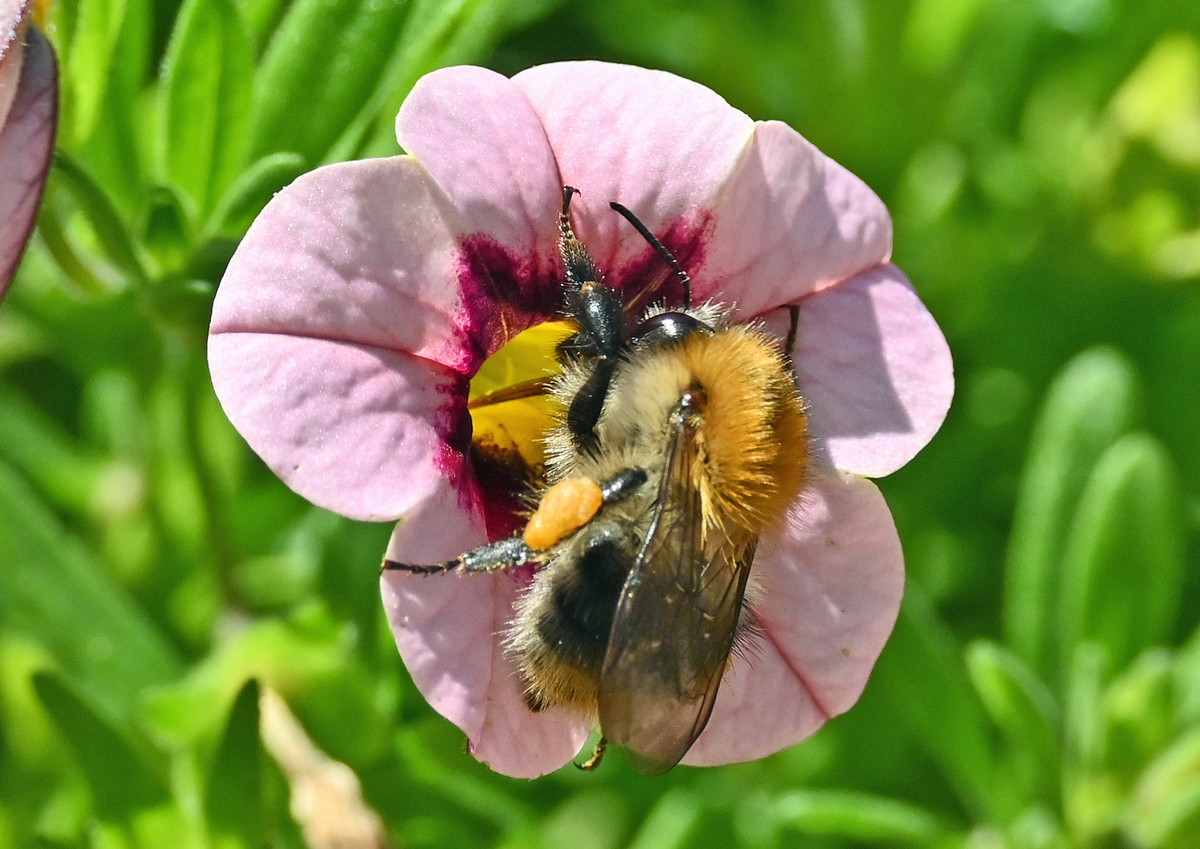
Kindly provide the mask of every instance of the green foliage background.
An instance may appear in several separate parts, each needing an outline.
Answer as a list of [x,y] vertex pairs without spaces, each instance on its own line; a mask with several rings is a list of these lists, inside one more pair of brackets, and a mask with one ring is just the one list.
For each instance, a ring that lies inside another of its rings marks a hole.
[[[61,60],[62,106],[57,155],[35,238],[0,315],[0,845],[55,847],[303,847],[305,834],[287,808],[296,780],[263,746],[258,693],[280,693],[315,744],[352,769],[393,846],[612,847],[1200,847],[1200,283],[1200,5],[1169,0],[607,0],[593,3],[443,0],[54,0],[44,22]],[[593,776],[568,768],[531,784],[494,775],[465,754],[461,735],[427,708],[402,669],[379,608],[376,568],[390,528],[355,524],[310,507],[280,485],[231,430],[213,396],[203,358],[208,305],[233,246],[272,192],[321,162],[394,153],[393,116],[415,78],[440,65],[473,61],[506,72],[564,58],[600,58],[668,69],[706,84],[757,119],[782,118],[874,187],[896,216],[895,255],[947,333],[955,356],[959,393],[942,433],[911,465],[882,482],[906,547],[910,584],[899,624],[859,705],[808,741],[762,762],[641,779],[614,756]]]

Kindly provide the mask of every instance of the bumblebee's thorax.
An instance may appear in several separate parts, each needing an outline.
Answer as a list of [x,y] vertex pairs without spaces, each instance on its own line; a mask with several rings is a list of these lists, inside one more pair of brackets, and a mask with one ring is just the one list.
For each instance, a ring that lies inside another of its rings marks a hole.
[[[646,492],[652,496],[662,465],[670,413],[686,390],[699,389],[704,394],[702,458],[709,490],[703,493],[712,512],[732,513],[740,524],[757,523],[777,514],[798,490],[807,460],[806,423],[791,374],[774,342],[757,326],[730,324],[722,307],[706,303],[692,312],[714,330],[692,332],[682,340],[632,348],[617,367],[596,429],[596,447],[581,450],[561,427],[547,437],[550,481],[580,475],[603,481],[622,468],[645,467],[651,479]],[[571,393],[578,379],[568,371],[559,386]]]

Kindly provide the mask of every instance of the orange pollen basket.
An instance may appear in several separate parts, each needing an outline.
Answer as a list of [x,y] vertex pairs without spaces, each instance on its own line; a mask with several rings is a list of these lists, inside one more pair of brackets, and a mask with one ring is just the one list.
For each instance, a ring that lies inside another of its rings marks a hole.
[[546,491],[524,531],[524,540],[533,550],[543,550],[553,545],[588,522],[599,510],[603,502],[602,492],[598,484],[587,478],[577,477],[563,480]]

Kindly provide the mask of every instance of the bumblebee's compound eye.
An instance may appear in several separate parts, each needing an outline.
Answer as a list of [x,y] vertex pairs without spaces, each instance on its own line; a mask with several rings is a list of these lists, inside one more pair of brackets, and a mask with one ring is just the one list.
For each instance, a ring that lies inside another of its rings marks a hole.
[[546,491],[523,533],[525,543],[534,550],[546,549],[587,523],[599,510],[603,502],[603,494],[600,486],[589,478],[575,477],[559,482]]

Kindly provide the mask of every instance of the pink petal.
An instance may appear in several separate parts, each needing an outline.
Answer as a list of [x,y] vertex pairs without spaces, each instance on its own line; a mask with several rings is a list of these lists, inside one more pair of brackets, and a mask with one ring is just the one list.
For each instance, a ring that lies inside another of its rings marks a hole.
[[228,332],[210,336],[208,356],[214,388],[229,418],[249,444],[290,488],[314,503],[352,518],[374,521],[395,519],[453,485],[470,508],[477,498],[464,454],[470,433],[459,434],[466,421],[464,378],[426,360],[388,350],[316,338],[252,332]]
[[[11,280],[33,227],[50,162],[57,119],[57,68],[52,48],[38,29],[31,26],[25,30],[24,50],[19,40],[4,46],[4,53],[0,55],[0,114],[0,137],[0,296]],[[9,9],[5,9],[3,19],[4,31],[9,29]]]
[[278,194],[257,218],[232,259],[215,299],[211,333],[246,332],[305,336],[412,353],[468,375],[503,341],[505,316],[496,308],[488,280],[479,276],[460,250],[461,221],[419,163],[408,156],[342,163],[311,171]]
[[582,190],[572,205],[575,230],[611,283],[620,284],[650,261],[657,272],[661,264],[635,230],[608,207],[609,201],[618,201],[633,210],[664,242],[687,268],[698,265],[703,248],[702,237],[718,197],[730,179],[749,145],[753,128],[751,120],[706,87],[664,72],[598,62],[569,62],[534,67],[515,76],[512,81],[528,96],[545,129],[563,182]]
[[[502,633],[512,618],[513,602],[530,577],[526,569],[496,574],[421,576],[389,571],[382,576],[383,602],[401,654],[415,683],[434,709],[467,733],[473,755],[499,773],[531,779],[560,768],[578,752],[588,736],[590,722],[562,708],[533,713],[524,704],[516,671],[503,648]],[[422,505],[399,524],[388,547],[388,557],[402,562],[433,563],[446,561],[486,541],[481,518],[458,507],[453,493],[445,492]]]
[[[954,390],[953,365],[948,345],[937,324],[902,273],[888,263],[831,289],[826,289],[802,299],[794,358],[801,392],[806,401],[814,452],[836,468],[871,477],[886,475],[905,465],[936,434],[948,411]],[[786,311],[778,310],[764,316],[775,333],[786,333]]]
[[715,228],[703,267],[694,273],[719,288],[724,298],[737,302],[742,315],[755,315],[767,308],[797,301],[800,297],[834,284],[887,260],[892,246],[891,218],[881,200],[858,178],[819,151],[793,129],[777,121],[756,124],[753,143],[714,213]]
[[466,230],[477,238],[486,237],[498,248],[521,260],[516,276],[519,283],[540,285],[544,291],[530,294],[549,299],[551,308],[559,303],[559,262],[556,242],[562,183],[546,135],[527,98],[508,78],[483,68],[466,66],[438,70],[421,78],[404,102],[397,119],[397,136],[404,149],[418,158],[466,221]]
[[891,513],[873,483],[813,466],[811,483],[789,515],[783,534],[763,535],[751,576],[756,585],[752,609],[760,627],[735,660],[722,685],[710,723],[683,762],[702,766],[747,761],[767,756],[812,735],[828,718],[847,711],[857,700],[896,620],[904,587],[903,556]]

